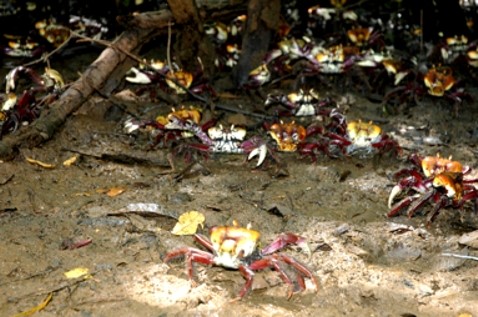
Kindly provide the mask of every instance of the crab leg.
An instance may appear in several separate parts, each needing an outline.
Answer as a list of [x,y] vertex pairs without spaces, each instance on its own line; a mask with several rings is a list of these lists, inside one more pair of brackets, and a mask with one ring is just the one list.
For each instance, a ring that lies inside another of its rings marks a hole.
[[[287,298],[289,299],[292,297],[294,288],[294,284],[293,283],[289,277],[280,266],[278,262],[280,262],[279,261],[274,254],[272,257],[267,257],[257,261],[253,262],[249,267],[251,270],[256,271],[262,270],[266,268],[270,267],[274,268],[281,278],[289,287]],[[304,289],[302,286],[301,284],[301,288]]]
[[440,209],[444,208],[447,204],[449,199],[448,197],[442,197],[439,202],[437,202],[433,209],[430,213],[427,218],[426,225],[428,227],[430,227],[435,218],[438,216]]
[[200,234],[195,234],[194,237],[196,241],[205,247],[212,252],[214,252],[214,249],[212,244],[210,240],[204,236]]
[[416,195],[412,196],[411,196],[403,198],[403,199],[393,206],[392,206],[390,211],[388,212],[387,217],[392,217],[397,215],[404,207],[409,206],[412,202],[416,200],[418,196]]
[[210,265],[214,263],[213,259],[213,255],[205,251],[199,249],[188,247],[184,247],[171,252],[167,254],[163,260],[166,263],[175,258],[183,255],[186,259],[186,269],[188,276],[191,280],[194,278],[194,273],[193,262],[196,262],[208,265]]
[[407,212],[407,216],[410,218],[414,215],[415,211],[421,207],[435,194],[435,190],[430,190],[430,191],[426,193],[412,204],[409,208]]
[[[302,264],[296,260],[289,256],[280,254],[281,255],[275,255],[273,256],[296,269],[298,272],[307,277],[311,279],[317,291],[319,290],[318,282],[317,282],[316,278],[310,270]],[[302,279],[303,289],[305,289],[305,286]],[[300,285],[300,280],[299,283]]]
[[254,273],[251,269],[243,265],[239,266],[239,270],[243,277],[244,277],[246,281],[237,298],[233,300],[233,301],[242,299],[247,293],[251,288],[252,286],[253,281]]

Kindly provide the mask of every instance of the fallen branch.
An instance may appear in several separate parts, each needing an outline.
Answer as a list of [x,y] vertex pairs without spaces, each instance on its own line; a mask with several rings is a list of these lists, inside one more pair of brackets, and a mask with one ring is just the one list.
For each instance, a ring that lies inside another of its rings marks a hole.
[[17,133],[5,136],[0,142],[0,159],[12,159],[20,147],[34,147],[52,138],[55,133],[64,123],[67,117],[77,110],[93,93],[98,92],[104,95],[109,95],[119,84],[121,79],[126,72],[136,61],[131,60],[126,53],[137,53],[146,42],[159,33],[161,29],[166,27],[172,18],[172,13],[166,9],[156,12],[141,14],[118,20],[129,27],[108,47],[102,53],[87,69],[76,82],[72,83],[66,91],[62,94],[58,100],[52,103],[48,111],[44,111],[40,117],[27,129],[21,129]]

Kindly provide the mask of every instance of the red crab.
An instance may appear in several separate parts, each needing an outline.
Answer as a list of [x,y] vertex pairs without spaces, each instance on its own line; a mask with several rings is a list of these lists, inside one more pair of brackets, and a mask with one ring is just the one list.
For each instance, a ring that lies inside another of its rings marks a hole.
[[307,267],[288,255],[276,252],[289,245],[297,245],[308,250],[307,244],[304,238],[292,233],[288,233],[282,234],[270,244],[258,251],[257,246],[260,238],[260,234],[257,230],[241,227],[235,222],[233,226],[217,226],[210,229],[210,239],[200,234],[195,234],[195,240],[207,249],[207,251],[190,247],[183,247],[168,253],[164,258],[164,262],[168,262],[174,258],[181,256],[185,257],[187,273],[190,279],[193,279],[194,270],[193,266],[194,262],[208,265],[221,266],[228,269],[239,270],[246,281],[239,293],[237,299],[243,298],[248,292],[252,286],[255,271],[260,271],[269,268],[274,269],[285,283],[289,285],[288,298],[292,297],[294,290],[294,283],[288,273],[284,270],[284,266],[288,266],[295,270],[297,283],[301,290],[306,289],[304,277],[311,279],[317,291],[318,289],[318,283],[315,276]]
[[361,120],[346,122],[345,118],[339,114],[336,117],[329,126],[325,128],[319,127],[315,131],[311,132],[312,126],[308,130],[308,135],[313,135],[317,130],[320,138],[318,142],[309,142],[304,144],[301,149],[301,153],[312,156],[313,160],[316,151],[318,150],[331,157],[336,157],[341,154],[346,156],[355,155],[362,157],[366,157],[376,153],[383,153],[393,151],[397,153],[401,153],[401,149],[398,143],[387,134],[383,132],[381,128],[371,122],[362,122]]
[[[408,206],[407,214],[410,219],[414,214],[428,202],[434,202],[433,209],[428,216],[426,224],[429,226],[439,213],[441,209],[450,207],[455,209],[462,208],[467,201],[474,200],[475,204],[475,210],[478,206],[478,191],[473,184],[478,182],[478,179],[465,179],[464,177],[471,169],[467,166],[463,166],[460,162],[438,156],[428,156],[423,158],[417,155],[412,155],[410,159],[417,167],[400,171],[395,175],[399,177],[403,176],[394,187],[389,197],[388,204],[390,210],[386,216],[391,217],[395,216],[402,210]],[[406,196],[392,206],[395,198],[405,191]]]
[[132,67],[125,78],[130,83],[147,85],[152,84],[159,84],[159,87],[173,91],[177,94],[180,95],[188,93],[196,94],[200,94],[204,92],[209,92],[213,97],[217,94],[204,76],[202,69],[198,70],[195,74],[183,70],[173,62],[170,66],[163,62],[154,60],[149,63],[145,60],[137,67]]
[[125,132],[129,134],[135,131],[142,129],[150,130],[155,138],[154,146],[159,144],[163,146],[173,141],[188,137],[195,136],[199,138],[201,142],[209,146],[213,144],[205,131],[215,122],[209,121],[201,125],[200,126],[201,116],[201,110],[192,106],[188,108],[183,106],[177,110],[173,108],[169,114],[165,116],[158,116],[155,120],[149,121],[137,121],[131,118],[125,121],[124,126]]
[[265,102],[265,106],[269,106],[275,104],[279,104],[287,108],[288,110],[279,112],[279,116],[315,116],[328,115],[331,110],[331,105],[334,109],[337,103],[330,98],[321,98],[317,92],[313,88],[306,91],[301,89],[297,92],[292,92],[286,95],[269,94]]
[[[30,123],[39,117],[43,107],[53,102],[61,93],[65,85],[61,73],[46,66],[44,74],[40,75],[32,69],[27,67],[19,66],[11,70],[6,76],[6,99],[0,109],[2,116],[0,134],[0,138],[7,133],[16,131],[22,123]],[[25,76],[28,82],[21,95],[17,95],[14,91],[19,90],[17,86],[19,79]]]

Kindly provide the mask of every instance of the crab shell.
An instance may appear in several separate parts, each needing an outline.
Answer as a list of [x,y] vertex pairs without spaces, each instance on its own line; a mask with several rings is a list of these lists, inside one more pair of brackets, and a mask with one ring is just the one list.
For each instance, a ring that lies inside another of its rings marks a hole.
[[438,154],[435,156],[430,156],[424,157],[421,161],[421,167],[423,172],[426,177],[428,177],[440,174],[444,172],[457,173],[463,173],[463,167],[461,163],[457,161],[452,161],[451,159],[441,158]]
[[318,63],[328,63],[332,62],[343,63],[345,59],[345,55],[343,46],[341,45],[331,46],[329,49],[323,48],[315,55],[315,59],[316,59]]
[[193,81],[193,75],[190,73],[185,71],[179,70],[180,71],[171,72],[171,71],[166,74],[167,79],[166,80],[167,85],[171,88],[175,90],[177,94],[183,94],[187,92],[181,87],[176,84],[176,82],[183,86],[186,89],[190,87]]
[[369,147],[373,143],[379,142],[382,136],[382,129],[378,125],[372,124],[372,122],[365,123],[360,120],[356,121],[352,121],[347,124],[347,134],[349,138],[352,142],[355,147]]
[[373,30],[372,26],[368,28],[355,28],[347,31],[347,35],[350,41],[359,47],[364,45],[368,42],[373,31]]
[[473,67],[478,67],[478,47],[473,48],[475,49],[470,49],[467,53],[468,64]]
[[269,130],[269,133],[273,139],[277,142],[277,144],[279,151],[290,152],[296,151],[298,144],[302,142],[305,138],[307,134],[306,129],[302,126],[297,124],[296,125],[294,121],[290,123],[276,123],[271,126]]
[[463,187],[462,178],[463,174],[459,172],[460,173],[447,172],[443,172],[443,173],[436,175],[433,180],[433,186],[436,188],[442,187],[446,189],[447,196],[454,199],[455,201],[459,201],[463,195]]
[[437,67],[429,70],[424,78],[424,82],[427,88],[429,89],[428,92],[431,96],[442,97],[445,93],[445,92],[451,89],[454,85],[456,81],[452,74],[451,68],[447,67]]
[[271,78],[271,74],[266,64],[261,64],[261,65],[249,72],[249,79],[257,85],[261,86],[262,85],[268,82]]
[[242,259],[251,255],[256,251],[258,242],[260,238],[260,234],[258,231],[247,228],[236,226],[217,226],[210,229],[210,240],[216,255],[216,264],[231,268],[238,268],[242,263]]
[[213,140],[236,141],[240,141],[244,140],[245,137],[247,132],[245,128],[236,127],[233,125],[229,128],[225,128],[221,125],[220,125],[216,127],[212,127],[208,129],[208,133],[209,137]]

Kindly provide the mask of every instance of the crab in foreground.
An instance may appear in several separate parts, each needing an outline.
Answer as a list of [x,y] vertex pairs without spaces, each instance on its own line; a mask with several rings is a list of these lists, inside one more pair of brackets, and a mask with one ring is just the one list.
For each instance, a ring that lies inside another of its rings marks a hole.
[[[426,224],[429,226],[439,213],[441,209],[450,207],[456,209],[462,208],[467,201],[474,201],[475,209],[478,207],[478,190],[473,184],[477,183],[478,179],[465,179],[464,176],[469,173],[471,169],[467,166],[463,166],[460,162],[454,161],[450,158],[443,158],[438,155],[436,156],[419,157],[418,155],[413,155],[410,160],[415,164],[416,168],[402,170],[396,174],[397,178],[403,176],[395,186],[389,196],[388,205],[390,210],[387,216],[390,217],[396,216],[401,210],[408,207],[407,214],[410,219],[413,215],[428,202],[434,203],[432,211],[428,215]],[[394,199],[404,192],[406,196],[393,205]]]
[[289,287],[288,298],[292,297],[294,290],[294,281],[283,268],[287,266],[296,272],[296,281],[301,290],[306,289],[304,277],[309,278],[318,291],[318,283],[314,275],[307,267],[288,255],[276,252],[289,245],[296,245],[309,250],[304,238],[292,233],[282,234],[267,246],[259,250],[258,245],[261,233],[248,227],[241,227],[236,223],[232,226],[217,226],[210,229],[210,239],[200,234],[195,234],[195,240],[207,249],[207,251],[190,247],[183,247],[170,252],[164,257],[164,262],[168,262],[174,258],[181,256],[185,257],[186,267],[188,276],[192,281],[194,272],[193,263],[198,263],[223,267],[227,269],[238,270],[246,281],[236,300],[243,298],[251,289],[255,272],[270,268],[274,269]]

